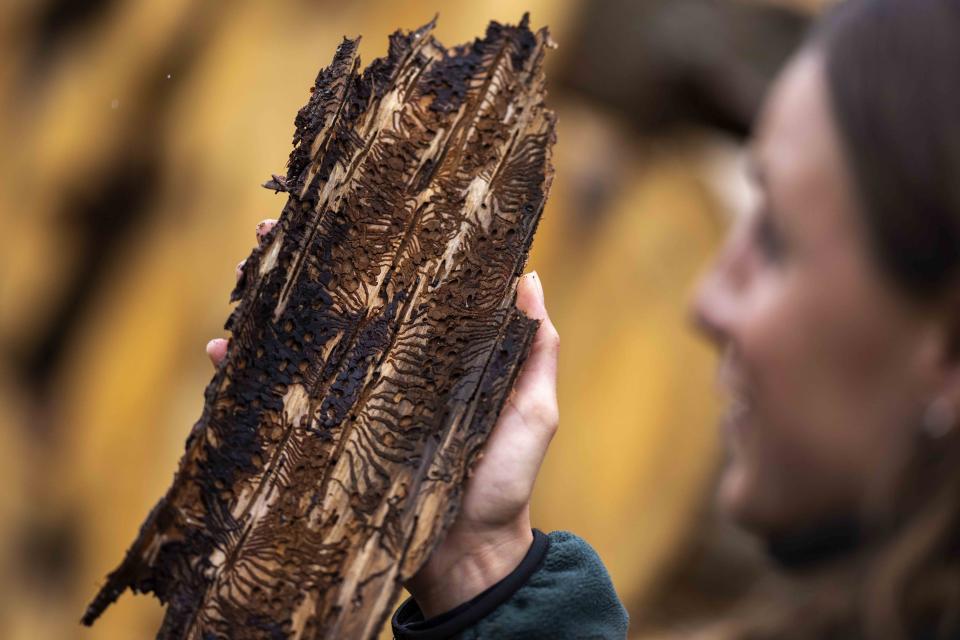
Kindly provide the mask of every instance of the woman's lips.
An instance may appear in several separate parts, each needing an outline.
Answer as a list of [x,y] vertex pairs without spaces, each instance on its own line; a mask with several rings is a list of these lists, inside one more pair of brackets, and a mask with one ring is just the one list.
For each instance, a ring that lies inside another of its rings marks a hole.
[[725,410],[722,417],[721,422],[724,433],[731,438],[738,438],[742,436],[745,431],[745,426],[750,415],[750,406],[741,398],[734,396],[730,396]]
[[753,405],[740,372],[734,363],[732,349],[728,347],[724,352],[717,374],[716,385],[718,389],[726,399],[727,403],[721,421],[724,432],[733,437],[742,435],[746,423],[752,412]]

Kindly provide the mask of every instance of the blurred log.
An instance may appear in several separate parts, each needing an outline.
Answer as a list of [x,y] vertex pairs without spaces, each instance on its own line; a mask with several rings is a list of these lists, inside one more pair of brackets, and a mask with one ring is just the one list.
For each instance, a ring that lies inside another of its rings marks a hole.
[[811,21],[809,11],[802,11],[793,0],[746,2],[739,0],[596,0],[584,4],[565,43],[556,78],[557,86],[582,95],[618,113],[642,135],[661,135],[694,125],[720,129],[741,138],[748,135],[769,84],[789,54],[801,43]]
[[531,33],[526,15],[517,27],[490,23],[485,38],[448,50],[431,37],[434,21],[413,32],[392,34],[388,54],[359,74],[358,39],[342,41],[330,66],[320,72],[308,103],[298,114],[287,175],[274,177],[264,186],[289,194],[278,224],[247,260],[232,299],[241,301],[225,325],[232,334],[227,355],[207,387],[203,414],[191,432],[174,483],[148,517],[121,565],[109,577],[82,620],[89,625],[127,588],[156,594],[168,607],[159,638],[374,637],[388,615],[402,582],[419,568],[457,513],[461,488],[513,384],[538,324],[515,309],[515,292],[551,182],[555,116],[544,105],[543,55],[552,44],[546,29]]

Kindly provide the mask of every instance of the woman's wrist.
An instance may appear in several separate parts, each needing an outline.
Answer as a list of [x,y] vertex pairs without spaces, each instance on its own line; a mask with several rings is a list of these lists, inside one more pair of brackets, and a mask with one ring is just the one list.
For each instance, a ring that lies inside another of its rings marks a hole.
[[522,519],[514,527],[465,532],[452,530],[444,542],[415,576],[405,585],[417,603],[426,619],[442,614],[475,597],[507,576],[520,564],[533,543],[533,533],[528,519]]

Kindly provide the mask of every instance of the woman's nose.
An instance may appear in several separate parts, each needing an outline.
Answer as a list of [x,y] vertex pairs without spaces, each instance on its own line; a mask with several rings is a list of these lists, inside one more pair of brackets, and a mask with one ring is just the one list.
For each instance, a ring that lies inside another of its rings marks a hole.
[[715,277],[712,272],[702,276],[688,305],[687,311],[688,323],[696,332],[702,335],[717,345],[723,341],[724,332],[716,312],[715,294],[710,290],[716,287],[711,282]]
[[716,345],[721,345],[729,341],[733,333],[738,306],[737,283],[725,267],[726,261],[720,260],[701,276],[687,309],[688,320],[693,329]]
[[733,335],[738,314],[742,312],[743,301],[750,288],[753,267],[749,249],[748,227],[743,220],[730,231],[713,263],[701,276],[688,305],[688,319],[693,328],[715,344],[723,346]]

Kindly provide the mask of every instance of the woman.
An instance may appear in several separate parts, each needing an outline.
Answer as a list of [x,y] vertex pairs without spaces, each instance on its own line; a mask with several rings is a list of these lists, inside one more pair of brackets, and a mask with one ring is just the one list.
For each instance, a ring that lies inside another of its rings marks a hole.
[[[802,587],[773,611],[736,620],[732,635],[744,637],[960,637],[960,281],[960,0],[850,0],[830,15],[776,81],[756,128],[751,157],[761,202],[757,210],[739,220],[693,301],[691,317],[722,354],[719,378],[731,398],[722,429],[732,456],[720,479],[719,501],[727,513],[766,542],[769,551]],[[397,638],[479,637],[504,638],[624,637],[628,620],[600,560],[585,542],[568,533],[532,532],[528,506],[536,474],[558,422],[555,379],[559,341],[545,309],[540,281],[531,273],[518,286],[518,305],[542,323],[531,355],[467,488],[461,512],[442,544],[407,586],[412,596],[393,617]],[[216,340],[207,347],[216,361],[226,346]]]

